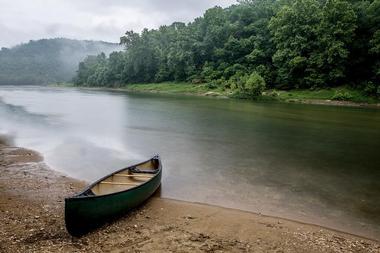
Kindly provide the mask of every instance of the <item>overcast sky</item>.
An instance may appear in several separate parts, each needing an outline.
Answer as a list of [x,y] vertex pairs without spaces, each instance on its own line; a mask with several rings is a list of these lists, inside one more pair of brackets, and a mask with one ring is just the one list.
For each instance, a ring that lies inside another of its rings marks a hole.
[[190,22],[196,17],[202,15],[206,9],[216,5],[224,7],[234,4],[237,0],[0,0],[0,47],[8,47],[34,39],[62,37],[81,39],[90,39],[119,42],[119,37],[127,30],[141,31],[143,27],[152,28],[156,28],[160,25],[166,24],[170,24],[175,21]]

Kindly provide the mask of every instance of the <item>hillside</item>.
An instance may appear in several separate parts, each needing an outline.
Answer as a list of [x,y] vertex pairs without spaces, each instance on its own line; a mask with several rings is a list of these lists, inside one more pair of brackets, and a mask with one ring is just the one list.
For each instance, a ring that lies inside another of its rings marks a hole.
[[[121,40],[127,51],[111,54],[108,58],[103,55],[96,57],[89,57],[80,64],[77,77],[75,81],[77,85],[110,87],[138,83],[180,82],[190,82],[196,84],[207,84],[210,89],[218,89],[254,97],[260,95],[264,89],[288,90],[293,89],[329,89],[333,87],[345,86],[365,92],[367,96],[380,97],[380,0],[357,1],[339,0],[324,1],[316,0],[299,0],[283,1],[265,0],[261,1],[245,0],[227,8],[215,7],[207,10],[204,15],[187,24],[178,22],[168,26],[164,25],[157,29],[145,29],[140,33],[128,30]],[[348,94],[338,94],[339,99],[349,99]]]
[[114,51],[122,50],[118,44],[99,41],[85,41],[60,38],[54,39],[43,39],[35,41],[32,40],[27,43],[10,48],[2,48],[0,51],[0,85],[26,85],[47,84],[53,82],[63,82],[70,81],[74,77],[79,62],[83,60],[87,55],[96,55],[102,53],[108,54]]

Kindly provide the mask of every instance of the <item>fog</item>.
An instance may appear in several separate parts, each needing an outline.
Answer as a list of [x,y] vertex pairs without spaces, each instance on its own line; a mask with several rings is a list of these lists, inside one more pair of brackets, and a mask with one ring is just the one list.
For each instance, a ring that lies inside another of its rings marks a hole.
[[65,70],[62,73],[62,80],[71,81],[74,76],[76,71],[77,71],[79,62],[83,61],[88,55],[97,55],[102,52],[106,54],[107,56],[111,53],[115,51],[119,51],[123,50],[123,46],[118,44],[114,44],[97,42],[79,41],[75,41],[76,45],[77,44],[75,48],[73,48],[73,45],[68,43],[63,43],[61,48],[59,52],[58,58],[62,65]]
[[111,1],[101,0],[83,0],[79,1],[71,0],[52,0],[48,1],[40,0],[29,1],[25,0],[16,0],[12,1],[0,0],[0,7],[1,11],[0,20],[0,47],[9,47],[33,39],[63,37],[77,39],[91,39],[118,42],[121,35],[127,30],[134,30],[138,32],[145,28],[156,28],[162,25],[169,24],[175,21],[187,22],[191,21],[196,17],[202,15],[206,9],[216,5],[224,7],[234,4],[237,0],[187,0],[177,1],[171,0],[167,1],[159,0],[138,0],[127,1],[115,0]]
[[120,51],[124,47],[116,43],[111,43],[99,41],[90,41],[74,40],[62,38],[55,39],[46,39],[31,41],[27,43],[16,46],[9,49],[3,48],[0,52],[0,85],[41,85],[58,82],[71,82],[77,70],[79,62],[84,60],[87,55],[97,55],[103,52],[107,55],[114,51]]

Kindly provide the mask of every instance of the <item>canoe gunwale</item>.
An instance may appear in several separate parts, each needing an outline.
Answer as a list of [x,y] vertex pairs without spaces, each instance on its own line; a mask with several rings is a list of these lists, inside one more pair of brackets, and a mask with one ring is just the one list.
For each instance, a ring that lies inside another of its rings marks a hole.
[[[86,187],[80,192],[75,195],[74,196],[65,198],[65,202],[69,201],[73,201],[85,199],[101,198],[110,196],[120,194],[137,189],[149,183],[154,179],[160,175],[162,170],[162,166],[160,156],[157,154],[152,157],[152,158],[142,162],[123,168],[113,172],[99,179],[93,183]],[[156,172],[153,177],[152,177],[147,181],[134,187],[124,190],[107,194],[101,195],[83,195],[84,193],[92,188],[99,183],[103,181],[107,178],[113,175],[133,167],[141,165],[150,161],[152,160],[158,160],[159,164]]]

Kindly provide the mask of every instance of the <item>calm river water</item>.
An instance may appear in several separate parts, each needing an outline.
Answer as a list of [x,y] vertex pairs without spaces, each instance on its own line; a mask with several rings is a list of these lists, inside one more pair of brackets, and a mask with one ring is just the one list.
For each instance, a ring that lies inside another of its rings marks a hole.
[[373,109],[270,103],[255,103],[246,101],[152,94],[137,94],[118,92],[38,87],[0,87],[0,132],[13,136],[17,145],[34,149],[42,153],[50,166],[73,177],[90,181],[121,167],[149,158],[158,152],[163,159],[164,170],[161,194],[164,197],[236,208],[318,224],[374,238],[380,238],[380,110]]

